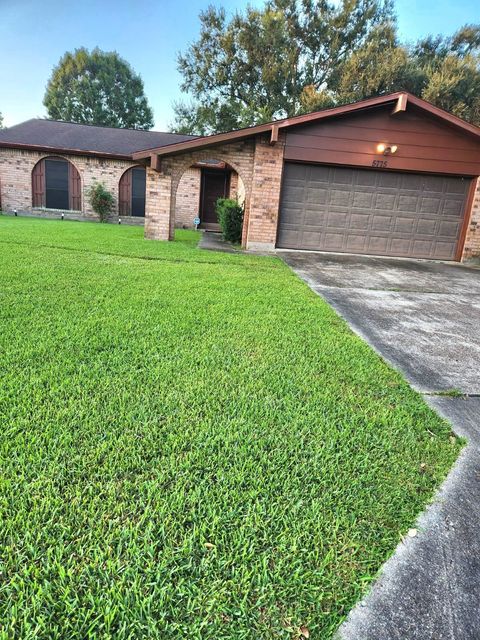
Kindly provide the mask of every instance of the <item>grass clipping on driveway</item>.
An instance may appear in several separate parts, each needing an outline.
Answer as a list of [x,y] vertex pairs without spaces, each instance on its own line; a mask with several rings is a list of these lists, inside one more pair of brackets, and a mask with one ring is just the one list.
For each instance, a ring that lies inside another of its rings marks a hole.
[[328,639],[424,506],[457,457],[460,445],[444,422],[329,307],[277,259],[212,253],[196,249],[196,232],[178,232],[176,243],[144,242],[140,228],[0,217],[0,638],[99,639],[155,638],[210,639],[297,638],[308,629],[311,638]]

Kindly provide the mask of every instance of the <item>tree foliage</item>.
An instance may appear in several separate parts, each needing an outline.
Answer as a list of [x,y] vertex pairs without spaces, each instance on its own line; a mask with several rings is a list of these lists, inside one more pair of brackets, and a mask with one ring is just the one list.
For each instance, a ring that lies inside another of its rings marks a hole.
[[74,122],[125,128],[150,129],[153,125],[153,114],[144,92],[143,80],[136,74],[130,65],[115,52],[104,52],[97,48],[89,52],[85,47],[64,54],[59,63],[54,69],[47,85],[44,101],[49,116],[55,119]]
[[193,97],[189,103],[176,102],[174,129],[187,133],[206,134],[250,125],[401,89],[407,89],[474,122],[478,122],[478,86],[480,75],[480,26],[468,25],[450,37],[428,37],[410,47],[399,42],[394,9],[391,0],[342,0],[339,4],[323,0],[267,0],[263,9],[248,8],[228,19],[225,11],[211,6],[200,14],[200,36],[178,59],[178,67],[183,79],[181,89]]
[[1,129],[5,128],[3,126],[3,115],[0,111],[0,129]]

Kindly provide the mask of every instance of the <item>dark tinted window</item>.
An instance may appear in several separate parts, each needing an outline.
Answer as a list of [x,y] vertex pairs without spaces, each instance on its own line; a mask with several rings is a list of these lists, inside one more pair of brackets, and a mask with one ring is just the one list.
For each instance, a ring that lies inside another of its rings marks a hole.
[[69,209],[69,193],[68,189],[69,185],[68,174],[68,162],[64,161],[47,159],[45,162],[46,200],[46,207],[54,209]]
[[145,215],[145,202],[146,180],[146,173],[144,168],[132,168],[132,211],[130,215],[142,217]]

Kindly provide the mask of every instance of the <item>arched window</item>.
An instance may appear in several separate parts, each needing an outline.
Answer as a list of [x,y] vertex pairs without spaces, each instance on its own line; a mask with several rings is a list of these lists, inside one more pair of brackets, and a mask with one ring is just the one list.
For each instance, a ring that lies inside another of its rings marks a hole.
[[81,183],[80,176],[75,166],[63,158],[53,156],[42,159],[34,167],[32,173],[32,203],[33,207],[53,209],[81,211]]
[[146,169],[142,166],[136,166],[127,170],[120,179],[119,184],[119,215],[124,216],[130,216],[145,217],[145,212],[146,175]]

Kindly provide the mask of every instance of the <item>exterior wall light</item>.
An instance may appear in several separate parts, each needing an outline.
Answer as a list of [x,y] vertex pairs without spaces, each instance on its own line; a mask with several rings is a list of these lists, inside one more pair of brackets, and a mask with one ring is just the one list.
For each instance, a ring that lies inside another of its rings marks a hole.
[[377,151],[378,153],[382,153],[384,155],[389,155],[394,154],[397,150],[398,149],[397,145],[388,145],[384,143],[379,143],[377,146]]

